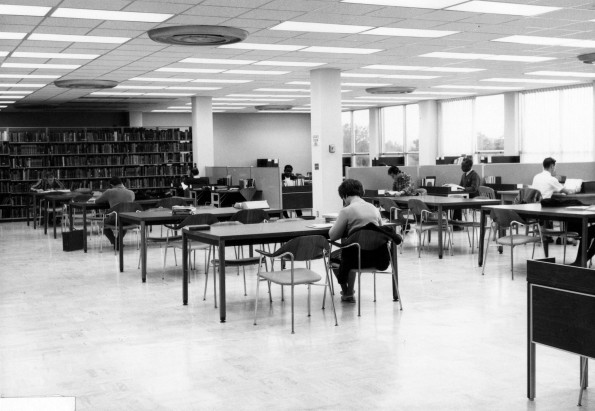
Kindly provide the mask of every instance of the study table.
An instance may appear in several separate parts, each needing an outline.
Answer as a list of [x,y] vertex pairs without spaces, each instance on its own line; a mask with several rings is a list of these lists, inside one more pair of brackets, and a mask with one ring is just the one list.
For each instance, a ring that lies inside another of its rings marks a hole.
[[[586,193],[566,194],[554,193],[552,197],[563,199],[569,199],[576,200],[580,201],[585,204],[595,204],[595,193]],[[519,190],[504,190],[496,192],[501,196],[501,204],[509,204],[513,203],[519,192]]]
[[[484,242],[485,234],[486,216],[493,209],[500,209],[513,210],[522,217],[534,217],[543,218],[560,221],[580,220],[582,228],[580,234],[583,239],[588,238],[588,223],[595,221],[595,207],[591,208],[586,206],[580,207],[544,207],[539,203],[533,203],[531,204],[490,205],[481,206],[480,227],[480,234],[478,260],[478,264],[481,268],[483,261]],[[581,241],[581,266],[586,268],[588,243],[587,241]],[[547,242],[544,242],[544,251],[547,257]]]
[[[179,214],[172,214],[172,210],[164,209],[163,211],[159,210],[136,212],[124,212],[119,214],[118,223],[118,229],[120,233],[124,224],[135,224],[140,226],[141,243],[140,247],[141,257],[141,272],[142,282],[146,282],[147,255],[146,254],[146,225],[152,225],[173,224],[182,222],[189,215]],[[229,218],[240,210],[233,207],[226,207],[218,208],[210,207],[208,208],[200,208],[196,210],[196,214],[211,214],[220,219]],[[119,262],[120,272],[124,272],[124,256],[122,244],[122,236],[118,235]],[[281,210],[266,209],[269,214],[280,214]]]
[[[329,226],[314,228],[310,226],[322,224],[324,220],[304,220],[300,221],[292,221],[281,223],[267,223],[226,226],[211,226],[209,230],[194,231],[188,228],[183,228],[183,284],[182,288],[184,305],[188,305],[188,239],[217,246],[219,251],[219,261],[225,261],[225,247],[230,246],[241,246],[268,243],[285,242],[296,237],[308,235],[321,235],[328,238]],[[225,264],[219,264],[219,299],[220,321],[225,323],[226,317],[226,297]],[[398,283],[398,274],[396,246],[393,243],[393,269]],[[393,300],[398,301],[396,286],[393,281]]]
[[500,204],[500,200],[494,199],[489,199],[477,197],[473,198],[436,196],[427,195],[423,196],[412,196],[382,197],[373,197],[370,199],[375,200],[384,199],[388,198],[398,205],[405,206],[406,209],[409,199],[417,199],[422,201],[427,205],[436,209],[438,216],[438,239],[439,259],[443,258],[443,241],[442,237],[443,215],[442,217],[443,211],[462,209],[473,209],[480,210],[483,206]]
[[60,192],[62,193],[50,194],[46,194],[44,197],[46,201],[45,214],[44,221],[44,234],[47,234],[48,224],[48,219],[50,204],[53,211],[52,216],[53,234],[55,239],[57,238],[56,221],[56,203],[64,203],[72,200],[72,199],[77,196],[81,193],[73,192]]

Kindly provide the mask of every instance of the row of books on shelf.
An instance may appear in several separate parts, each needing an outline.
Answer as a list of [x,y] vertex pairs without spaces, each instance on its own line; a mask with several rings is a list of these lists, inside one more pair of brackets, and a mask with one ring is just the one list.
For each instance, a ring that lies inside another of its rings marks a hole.
[[59,156],[61,155],[42,157],[16,157],[10,158],[9,164],[13,169],[27,167],[39,167],[92,166],[110,166],[125,165],[179,163],[190,163],[192,159],[192,155],[189,151],[182,153],[162,153],[139,155],[141,154],[124,154],[118,155],[97,157],[75,156]]
[[169,152],[192,151],[192,146],[190,142],[161,142],[159,143],[136,143],[114,144],[105,143],[101,144],[94,143],[84,144],[41,145],[41,144],[12,145],[10,155],[37,155],[60,154],[123,154],[153,152]]
[[44,128],[38,129],[26,129],[6,130],[2,132],[2,140],[13,142],[94,142],[143,141],[176,140],[189,140],[192,138],[191,129],[166,128],[162,129],[126,128],[119,128],[85,129],[87,128],[65,130],[61,129]]
[[[74,179],[109,178],[114,175],[127,176],[125,177],[137,178],[151,176],[178,176],[186,173],[187,167],[182,165],[168,166],[163,165],[159,166],[152,165],[150,166],[137,166],[109,168],[61,169],[54,170],[54,175],[61,180]],[[45,170],[41,169],[13,169],[10,173],[8,178],[13,181],[36,180],[41,178]]]

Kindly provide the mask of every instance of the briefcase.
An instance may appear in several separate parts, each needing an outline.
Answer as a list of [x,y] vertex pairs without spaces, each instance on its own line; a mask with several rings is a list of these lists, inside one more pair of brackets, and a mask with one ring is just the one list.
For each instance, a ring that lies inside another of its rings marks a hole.
[[79,250],[83,249],[84,245],[83,243],[84,239],[84,230],[73,230],[75,231],[64,232],[62,233],[63,247],[63,251],[67,252],[68,251],[72,251]]

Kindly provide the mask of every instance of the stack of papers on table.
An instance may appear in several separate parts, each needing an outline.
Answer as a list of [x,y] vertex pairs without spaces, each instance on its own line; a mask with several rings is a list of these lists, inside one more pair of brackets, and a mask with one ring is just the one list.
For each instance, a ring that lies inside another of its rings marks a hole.
[[194,211],[194,207],[190,206],[172,206],[172,215],[190,215]]
[[306,226],[309,228],[314,228],[318,229],[323,228],[330,228],[334,225],[331,223],[316,223],[318,224],[313,224]]

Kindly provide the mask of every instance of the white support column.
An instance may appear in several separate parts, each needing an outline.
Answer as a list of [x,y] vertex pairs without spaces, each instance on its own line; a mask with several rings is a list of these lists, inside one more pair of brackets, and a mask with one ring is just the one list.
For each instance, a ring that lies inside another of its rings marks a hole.
[[197,164],[200,175],[205,176],[205,167],[210,166],[214,166],[214,137],[213,124],[212,97],[198,97],[191,97],[192,107],[192,137],[193,161]]
[[369,140],[370,144],[369,149],[370,161],[370,165],[372,165],[372,159],[376,158],[376,159],[380,156],[381,148],[381,129],[380,125],[381,117],[379,108],[369,108]]
[[438,134],[438,104],[436,100],[419,101],[419,114],[420,118],[419,127],[419,165],[434,165],[438,154],[438,145],[439,141]]
[[504,155],[509,156],[519,155],[520,148],[519,143],[520,126],[519,121],[519,92],[508,92],[503,94],[504,96]]
[[143,126],[143,113],[139,111],[132,111],[134,112],[129,112],[129,125],[130,127],[139,128]]
[[339,69],[317,69],[310,72],[311,83],[311,119],[312,153],[313,205],[313,212],[321,215],[325,213],[336,212],[342,207],[342,202],[337,193],[337,189],[342,180],[342,158],[343,150],[341,112],[341,82]]

